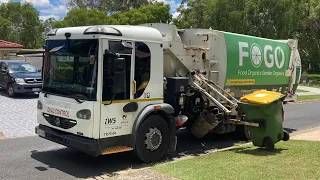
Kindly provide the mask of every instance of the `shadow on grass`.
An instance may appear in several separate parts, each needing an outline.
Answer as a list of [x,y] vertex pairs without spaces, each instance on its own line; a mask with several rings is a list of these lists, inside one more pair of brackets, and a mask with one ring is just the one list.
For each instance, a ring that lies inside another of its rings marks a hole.
[[229,150],[229,151],[241,154],[244,154],[256,156],[270,156],[280,154],[284,151],[289,150],[287,149],[280,148],[276,148],[273,150],[268,150],[264,148],[248,147],[239,147],[241,148],[237,148]]

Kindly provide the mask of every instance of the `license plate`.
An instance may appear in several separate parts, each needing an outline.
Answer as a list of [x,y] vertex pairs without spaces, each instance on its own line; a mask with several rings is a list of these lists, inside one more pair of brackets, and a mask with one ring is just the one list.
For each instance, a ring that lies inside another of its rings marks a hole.
[[32,88],[32,91],[36,91],[34,92],[40,91],[40,88]]
[[45,137],[46,136],[45,131],[41,130],[42,129],[37,129],[37,134],[42,137]]

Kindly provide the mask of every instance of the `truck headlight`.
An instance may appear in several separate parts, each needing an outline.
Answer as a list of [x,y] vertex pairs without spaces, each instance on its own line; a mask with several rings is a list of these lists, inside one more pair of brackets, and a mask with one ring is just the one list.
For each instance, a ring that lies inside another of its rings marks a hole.
[[38,100],[37,104],[37,108],[40,110],[42,110],[43,106],[40,100]]
[[91,118],[91,111],[87,109],[85,109],[78,111],[76,114],[77,118],[82,119],[87,119],[87,120]]
[[15,81],[18,83],[25,83],[25,82],[23,78],[15,78]]

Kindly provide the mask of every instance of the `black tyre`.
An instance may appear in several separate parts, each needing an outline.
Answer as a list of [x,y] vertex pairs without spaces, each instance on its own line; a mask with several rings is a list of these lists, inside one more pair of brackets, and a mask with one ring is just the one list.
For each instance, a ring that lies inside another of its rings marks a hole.
[[264,143],[263,143],[265,148],[268,150],[273,151],[275,149],[275,145],[271,138],[267,137],[264,139]]
[[284,130],[283,133],[283,139],[281,140],[285,141],[288,141],[290,138],[290,136],[288,132]]
[[169,137],[169,129],[168,125],[164,119],[160,116],[156,115],[153,115],[149,116],[144,120],[140,126],[136,135],[136,137],[135,152],[139,159],[144,162],[147,163],[160,160],[162,158],[166,155],[168,151]]
[[12,85],[10,84],[8,84],[7,87],[7,93],[9,97],[14,97],[15,95],[15,93]]
[[248,127],[244,125],[237,125],[234,133],[233,133],[235,137],[236,138],[243,141],[249,141],[251,140],[250,136],[250,132]]

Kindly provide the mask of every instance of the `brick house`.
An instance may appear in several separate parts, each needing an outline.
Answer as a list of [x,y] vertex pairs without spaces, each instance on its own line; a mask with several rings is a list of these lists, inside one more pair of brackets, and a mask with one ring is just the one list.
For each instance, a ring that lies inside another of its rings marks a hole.
[[23,49],[23,45],[11,42],[6,41],[4,40],[0,40],[0,59],[11,59],[10,57],[10,53],[16,53]]

